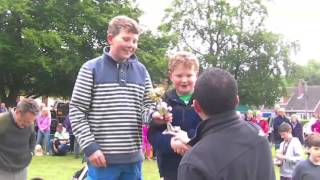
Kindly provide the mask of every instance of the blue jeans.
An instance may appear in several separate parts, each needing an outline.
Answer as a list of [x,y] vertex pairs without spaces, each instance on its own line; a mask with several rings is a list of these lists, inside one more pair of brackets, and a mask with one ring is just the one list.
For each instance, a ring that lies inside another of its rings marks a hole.
[[88,169],[87,180],[142,180],[142,172],[141,174],[142,161],[139,161],[139,162],[127,164],[117,164],[109,165],[105,168],[98,168],[88,163]]
[[37,133],[37,137],[36,144],[38,144],[42,145],[43,142],[43,146],[44,145],[46,146],[42,148],[46,148],[43,150],[46,150],[46,152],[49,152],[50,148],[50,131],[46,132],[42,132],[41,133],[40,128]]
[[74,139],[74,147],[73,151],[74,149],[74,154],[76,155],[80,155],[80,146],[76,139]]

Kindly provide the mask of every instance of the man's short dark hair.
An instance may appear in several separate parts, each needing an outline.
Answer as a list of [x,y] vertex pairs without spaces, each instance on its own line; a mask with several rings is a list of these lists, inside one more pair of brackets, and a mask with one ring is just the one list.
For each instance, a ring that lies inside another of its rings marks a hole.
[[38,103],[34,100],[30,98],[25,98],[21,100],[20,100],[17,105],[16,110],[20,111],[21,113],[25,113],[29,112],[35,115],[37,115],[39,113],[40,109]]
[[209,68],[203,72],[198,79],[195,85],[194,97],[199,103],[201,107],[205,114],[210,115],[218,114],[232,110],[235,110],[236,106],[236,99],[238,94],[238,90],[237,83],[233,76],[228,72],[222,69],[216,68]]

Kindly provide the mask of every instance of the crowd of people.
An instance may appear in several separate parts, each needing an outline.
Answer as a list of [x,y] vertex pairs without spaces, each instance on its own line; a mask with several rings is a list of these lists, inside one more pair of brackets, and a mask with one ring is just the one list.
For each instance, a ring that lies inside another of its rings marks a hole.
[[[146,67],[140,63],[134,53],[137,48],[139,37],[141,31],[136,21],[126,16],[116,16],[110,21],[107,31],[107,40],[110,46],[105,48],[102,55],[83,64],[77,77],[69,106],[69,114],[65,117],[64,124],[58,123],[54,135],[50,134],[51,116],[45,104],[38,105],[34,100],[26,98],[18,102],[16,109],[8,112],[1,104],[0,125],[0,179],[26,179],[27,167],[31,160],[36,145],[40,145],[49,154],[61,156],[67,154],[72,143],[76,157],[80,155],[80,146],[87,161],[87,179],[138,180],[142,179],[142,163],[145,158],[144,153],[150,158],[150,148],[156,152],[160,177],[166,180],[198,180],[202,179],[211,180],[226,179],[249,180],[275,180],[274,165],[280,166],[280,180],[315,180],[320,177],[320,119],[311,126],[312,133],[305,138],[302,130],[302,126],[296,115],[292,115],[289,121],[283,108],[276,109],[274,116],[266,121],[260,111],[248,111],[244,118],[237,113],[236,108],[239,103],[238,88],[237,82],[229,72],[218,68],[208,68],[199,75],[199,61],[193,54],[184,51],[178,52],[169,59],[168,76],[172,83],[172,89],[167,91],[162,98],[162,106],[166,105],[168,111],[162,111],[149,95],[153,92],[152,82]],[[277,151],[273,160],[270,143],[274,144]],[[309,158],[305,161],[302,153],[303,143]],[[37,136],[33,125],[34,121],[37,126]],[[141,143],[150,143],[153,147],[146,145]]]

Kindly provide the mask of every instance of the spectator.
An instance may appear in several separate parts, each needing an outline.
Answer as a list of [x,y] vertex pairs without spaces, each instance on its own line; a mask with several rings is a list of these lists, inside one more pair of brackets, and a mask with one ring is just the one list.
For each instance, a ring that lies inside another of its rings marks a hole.
[[40,113],[37,117],[37,127],[38,125],[37,139],[36,144],[40,144],[38,145],[44,144],[45,146],[41,148],[45,150],[46,150],[47,154],[49,154],[50,146],[50,134],[51,116],[48,114],[50,114],[49,109],[48,107],[42,107],[42,109]]
[[0,113],[7,112],[8,112],[8,108],[7,110],[5,103],[1,103],[0,106]]
[[273,124],[273,134],[275,146],[275,149],[279,149],[280,145],[280,144],[282,141],[282,139],[279,133],[278,129],[280,125],[284,122],[285,122],[292,126],[289,119],[285,116],[285,109],[283,108],[279,108],[277,112],[278,114],[278,116],[274,119]]
[[302,146],[298,138],[292,136],[292,126],[285,122],[280,125],[278,129],[280,136],[284,139],[282,143],[281,141],[280,147],[277,153],[276,158],[276,165],[280,166],[280,180],[291,180],[294,168],[299,161],[303,159],[302,152]]
[[317,119],[311,126],[311,130],[313,133],[317,133],[320,134],[320,116],[318,115],[317,114]]
[[73,151],[75,155],[75,158],[79,158],[80,156],[80,147],[78,142],[77,141],[77,140],[73,134],[73,133],[70,121],[69,114],[69,113],[65,116],[64,125],[66,129],[69,134],[70,146],[71,151]]
[[39,107],[36,101],[31,99],[25,98],[18,103],[15,111],[6,112],[0,114],[0,179],[3,180],[17,179],[18,180],[27,180],[27,167],[31,161],[32,155],[30,154],[34,151],[35,143],[35,133],[33,128],[33,124],[39,111]]
[[269,129],[269,125],[267,121],[263,119],[262,114],[262,112],[260,111],[256,111],[256,115],[255,118],[252,119],[251,122],[257,124],[262,130],[265,135],[268,136]]
[[254,118],[253,111],[252,110],[248,110],[246,114],[245,119],[247,121],[252,121]]
[[55,131],[53,142],[52,140],[52,145],[53,155],[63,156],[66,155],[69,150],[70,146],[69,138],[69,134],[63,126],[63,124],[59,123],[56,128],[56,133]]
[[293,127],[293,129],[292,133],[293,137],[297,137],[302,145],[303,143],[304,145],[303,130],[302,125],[299,121],[298,116],[297,114],[292,114],[291,117],[290,121]]
[[198,113],[202,120],[197,129],[196,135],[189,143],[192,147],[183,157],[180,163],[178,171],[178,180],[233,180],[275,180],[274,168],[273,168],[271,152],[267,138],[259,135],[259,129],[250,123],[240,120],[235,110],[239,102],[237,82],[232,75],[224,70],[216,68],[210,68],[203,72],[196,83],[194,93],[194,110]]
[[309,155],[308,159],[300,162],[298,164],[295,168],[293,174],[293,179],[291,180],[318,180],[320,176],[320,134],[310,134],[306,139],[306,143],[305,141],[306,147],[306,151]]

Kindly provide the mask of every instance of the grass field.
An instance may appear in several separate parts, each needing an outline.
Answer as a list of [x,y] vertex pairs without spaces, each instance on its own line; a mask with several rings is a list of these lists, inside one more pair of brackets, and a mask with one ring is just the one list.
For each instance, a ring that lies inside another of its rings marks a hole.
[[[84,166],[81,162],[81,159],[75,159],[73,155],[62,156],[64,157],[54,156],[48,156],[34,157],[28,169],[28,180],[35,177],[40,177],[46,180],[70,180],[75,172]],[[143,180],[160,180],[159,175],[157,167],[156,161],[152,160],[147,160],[143,162]],[[279,168],[275,166],[275,169],[277,180],[279,180]],[[274,149],[273,152],[274,155]]]
[[[40,177],[46,180],[70,180],[75,172],[84,166],[81,162],[81,159],[75,159],[73,155],[62,156],[64,157],[54,156],[48,156],[34,157],[28,169],[28,180],[35,177]],[[149,161],[147,160],[143,162],[143,176],[144,180],[160,180],[159,176],[156,161],[151,160]]]

